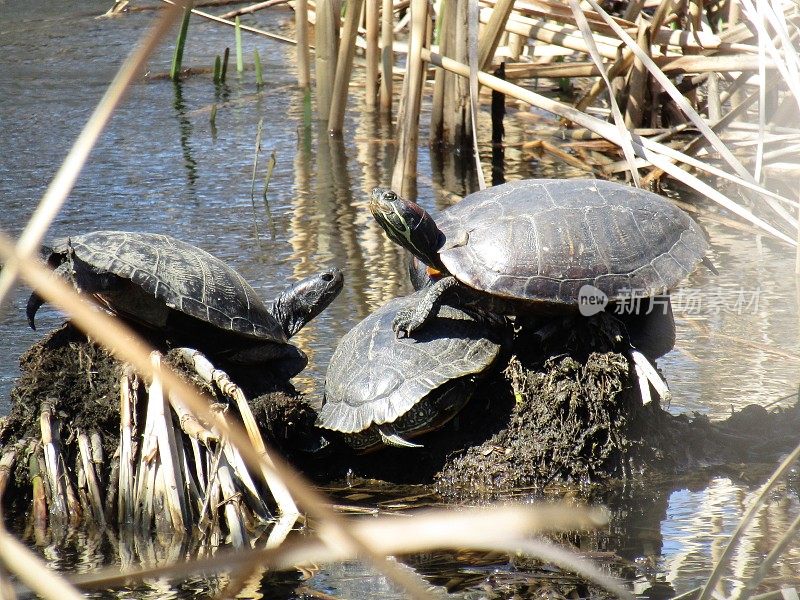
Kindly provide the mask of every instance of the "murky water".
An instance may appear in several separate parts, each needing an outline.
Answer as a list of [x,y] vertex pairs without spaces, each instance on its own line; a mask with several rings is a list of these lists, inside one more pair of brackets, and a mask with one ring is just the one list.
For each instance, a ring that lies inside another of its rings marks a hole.
[[[366,210],[366,196],[374,185],[388,183],[395,138],[389,127],[362,109],[358,85],[354,87],[343,140],[331,139],[303,121],[303,97],[294,84],[293,47],[245,36],[245,57],[258,47],[268,85],[257,90],[252,71],[238,76],[231,67],[227,85],[216,90],[208,74],[189,78],[178,87],[157,75],[168,70],[172,46],[162,48],[149,65],[150,77],[134,86],[106,132],[50,232],[50,238],[101,228],[164,232],[206,248],[235,267],[268,299],[291,281],[332,265],[345,269],[347,280],[341,297],[294,340],[310,355],[310,366],[296,382],[310,394],[318,396],[328,358],[341,335],[383,301],[407,290],[401,252],[383,235]],[[750,403],[768,405],[797,392],[800,342],[797,281],[793,274],[794,254],[781,244],[701,218],[712,239],[712,258],[721,273],[717,277],[700,268],[677,289],[678,348],[660,361],[675,395],[672,411],[701,411],[717,418]],[[94,20],[111,5],[106,1],[0,3],[0,51],[5,59],[0,84],[0,230],[18,235],[121,60],[154,15],[150,12],[133,13],[114,20]],[[666,585],[679,593],[701,583],[744,508],[748,486],[720,477],[688,489],[670,484],[647,492],[635,491],[617,513],[620,522],[604,545],[640,565],[633,585],[639,594]],[[429,209],[443,208],[474,187],[473,177],[453,156],[438,157],[420,148],[418,198]],[[0,414],[8,410],[8,393],[17,374],[17,357],[42,334],[28,330],[24,316],[25,290],[18,288],[0,315]],[[537,123],[513,114],[508,118],[504,175],[508,179],[543,176],[574,177],[584,174],[523,152],[520,143],[536,137]],[[311,588],[353,597],[392,595],[385,583],[357,564],[325,570],[306,583]],[[232,31],[193,18],[186,49],[186,66],[207,66],[234,41]],[[797,509],[795,494],[788,491],[767,510],[745,546],[755,556],[778,537]],[[291,12],[273,9],[256,17],[263,28],[291,33]],[[800,560],[793,552],[780,564],[777,580],[797,585]],[[264,119],[255,198],[251,197],[254,148],[258,123]],[[273,151],[277,160],[265,204],[261,195],[267,159]],[[39,328],[45,331],[62,320],[55,311],[42,311]],[[741,573],[748,570],[745,553],[734,564]],[[188,589],[162,588],[170,594],[189,595]],[[218,107],[215,127],[209,122],[213,104]]]

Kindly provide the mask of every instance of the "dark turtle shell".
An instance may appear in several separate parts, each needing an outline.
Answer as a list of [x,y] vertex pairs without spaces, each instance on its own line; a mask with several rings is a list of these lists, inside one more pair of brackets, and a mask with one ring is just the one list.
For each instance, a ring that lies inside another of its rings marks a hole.
[[650,297],[669,289],[690,273],[706,253],[708,246],[700,227],[684,212],[661,196],[635,188],[601,180],[522,180],[475,192],[441,213],[435,221],[447,238],[438,255],[449,272],[466,285],[499,297],[557,304],[577,304],[582,286],[592,285],[604,292],[611,301],[637,296]]
[[169,307],[222,329],[253,338],[282,343],[287,341],[281,326],[258,295],[242,276],[219,259],[199,248],[166,235],[112,231],[97,231],[58,242],[52,250],[57,254],[66,254],[71,246],[76,258],[90,267],[92,272],[83,276],[99,277],[109,273],[128,280]]
[[[330,361],[326,376],[324,402],[319,412],[318,426],[346,433],[362,432],[372,426],[391,423],[398,434],[412,437],[443,424],[442,416],[452,417],[463,404],[458,404],[449,393],[445,399],[435,394],[448,391],[452,382],[478,374],[488,370],[499,355],[501,347],[497,332],[490,325],[477,321],[462,311],[448,306],[442,306],[437,317],[414,338],[398,339],[392,329],[392,321],[399,310],[419,302],[419,292],[410,296],[393,299],[358,324],[341,339]],[[458,385],[461,399],[469,398],[470,390]]]

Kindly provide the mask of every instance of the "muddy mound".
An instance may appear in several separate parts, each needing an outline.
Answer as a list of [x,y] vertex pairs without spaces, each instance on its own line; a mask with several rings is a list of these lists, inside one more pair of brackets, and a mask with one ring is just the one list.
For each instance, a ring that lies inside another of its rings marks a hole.
[[507,426],[483,444],[469,448],[459,456],[448,462],[436,477],[437,489],[448,495],[458,494],[458,490],[465,489],[476,492],[544,485],[552,480],[585,482],[619,472],[626,452],[633,443],[628,436],[628,418],[638,399],[632,392],[627,358],[617,353],[591,353],[583,363],[570,356],[550,358],[536,371],[525,368],[517,357],[512,359],[505,373],[511,385],[516,401]]

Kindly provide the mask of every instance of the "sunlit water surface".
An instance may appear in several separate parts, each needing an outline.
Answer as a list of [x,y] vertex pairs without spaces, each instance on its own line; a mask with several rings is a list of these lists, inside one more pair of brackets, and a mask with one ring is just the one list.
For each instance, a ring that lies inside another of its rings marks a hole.
[[[157,74],[167,72],[172,50],[168,44],[150,61],[148,78],[134,85],[92,154],[69,199],[51,228],[49,238],[103,228],[167,233],[208,249],[237,269],[268,299],[290,282],[332,265],[345,269],[347,280],[341,298],[294,339],[310,356],[309,368],[295,382],[313,398],[320,395],[326,364],[339,337],[385,300],[407,290],[401,253],[384,237],[366,210],[366,196],[373,186],[388,183],[395,134],[363,108],[359,85],[354,87],[342,142],[303,125],[303,99],[295,84],[293,47],[244,36],[246,58],[258,47],[268,84],[257,90],[252,70],[238,76],[231,66],[227,85],[216,89],[209,75],[192,76],[177,87]],[[0,230],[18,235],[121,61],[154,16],[144,11],[109,20],[93,18],[112,4],[106,1],[0,3],[0,50],[5,58],[0,82]],[[793,253],[767,239],[700,219],[710,234],[719,277],[699,268],[676,292],[678,347],[660,362],[675,395],[671,411],[701,411],[718,418],[752,402],[768,406],[796,392],[798,384],[798,303]],[[637,592],[653,596],[657,588],[682,592],[702,582],[745,507],[750,488],[720,477],[691,490],[669,485],[631,495],[631,506],[617,512],[619,533],[610,535],[606,545],[641,566],[633,585]],[[27,291],[17,288],[0,315],[0,413],[6,412],[20,354],[42,335],[28,328],[23,314]],[[440,159],[420,148],[418,198],[429,209],[442,209],[475,187],[473,180],[451,155]],[[583,174],[522,152],[521,143],[535,137],[541,116],[512,114],[507,120],[504,177],[575,177]],[[350,564],[324,570],[303,585],[344,597],[400,597],[388,584],[364,566]],[[769,507],[734,562],[734,572],[749,572],[748,562],[777,540],[797,508],[794,493],[786,492]],[[232,31],[193,18],[186,47],[185,65],[205,67],[234,42]],[[110,550],[77,542],[75,555],[52,547],[43,551],[54,567],[83,571],[115,556]],[[142,597],[191,596],[215,591],[218,580],[198,579],[176,588],[165,584],[138,590]],[[292,36],[290,11],[271,9],[245,21]],[[795,584],[800,565],[796,552],[790,552],[778,569],[778,581]],[[251,198],[254,147],[259,120],[264,122],[255,198]],[[266,161],[273,151],[277,159],[265,205],[261,196]],[[40,311],[39,331],[46,331],[62,320],[56,311]],[[283,594],[275,580],[257,581],[253,593]],[[209,122],[213,104],[218,107],[215,127]],[[295,585],[287,586],[285,596],[295,596]]]

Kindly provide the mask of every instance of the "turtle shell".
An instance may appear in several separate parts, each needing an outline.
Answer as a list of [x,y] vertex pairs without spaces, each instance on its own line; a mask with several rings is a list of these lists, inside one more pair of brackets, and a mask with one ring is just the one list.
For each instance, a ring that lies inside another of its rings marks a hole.
[[[342,337],[330,361],[326,376],[324,401],[319,413],[318,426],[346,433],[360,432],[375,424],[394,423],[434,391],[454,380],[471,376],[489,370],[502,349],[497,334],[489,325],[475,320],[461,310],[443,304],[436,318],[413,338],[398,339],[392,329],[392,322],[398,311],[418,304],[419,292],[410,296],[393,299],[367,317]],[[425,406],[425,410],[418,409],[399,433],[411,436],[429,430],[438,419],[438,410],[428,410],[441,404],[433,403]]]
[[169,307],[219,328],[249,337],[285,344],[286,338],[281,326],[258,295],[242,276],[219,259],[197,247],[165,235],[114,231],[99,231],[69,238],[56,244],[53,249],[56,254],[66,254],[71,246],[75,257],[93,269],[89,277],[99,277],[106,272],[128,280]]
[[685,213],[663,197],[646,191],[603,180],[524,180],[505,184],[474,193],[444,211],[435,221],[447,238],[438,254],[444,266],[461,282],[471,287],[500,297],[558,304],[577,304],[582,286],[589,285],[599,288],[612,301],[636,296],[649,297],[670,289],[691,272],[707,251],[707,242],[700,227]]

